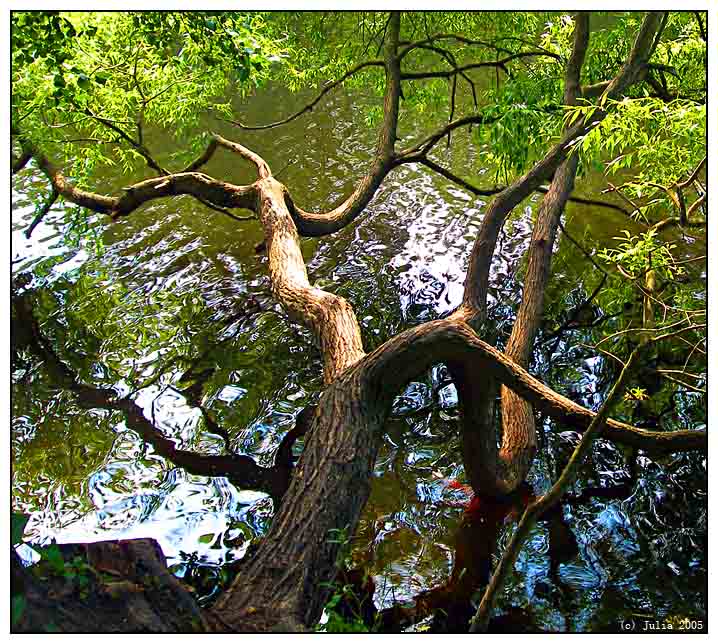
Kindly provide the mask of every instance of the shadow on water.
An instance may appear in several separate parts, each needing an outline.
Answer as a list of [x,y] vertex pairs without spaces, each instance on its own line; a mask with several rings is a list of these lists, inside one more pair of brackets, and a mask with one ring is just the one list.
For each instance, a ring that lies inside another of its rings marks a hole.
[[[45,181],[31,168],[21,173],[13,192],[13,274],[30,275],[50,335],[85,357],[77,367],[85,379],[127,393],[140,382],[136,402],[179,447],[220,455],[227,447],[267,465],[300,410],[315,401],[321,388],[321,365],[306,331],[289,321],[270,297],[265,258],[254,250],[262,235],[256,222],[233,223],[185,198],[152,203],[115,226],[90,218],[105,247],[98,257],[90,239],[69,247],[65,235],[73,212],[56,204],[28,242],[22,235]],[[13,509],[32,514],[25,536],[37,544],[153,536],[176,569],[208,601],[231,575],[227,572],[266,530],[274,510],[267,494],[238,489],[225,479],[189,475],[157,455],[113,412],[83,409],[23,355],[13,375]],[[599,440],[581,471],[570,501],[535,527],[500,600],[492,629],[514,631],[612,631],[622,619],[644,615],[706,617],[706,461],[690,453],[653,460]],[[457,421],[457,395],[442,365],[407,388],[395,402],[376,467],[371,496],[353,544],[352,563],[369,575],[371,602],[388,630],[465,631],[473,605],[523,506],[554,481],[579,434],[540,417],[541,446],[528,482],[516,497],[499,506],[469,496],[455,481],[462,479]],[[348,298],[356,310],[368,350],[405,328],[448,313],[460,303],[467,260],[486,202],[416,168],[404,166],[392,173],[359,222],[328,238],[302,241],[311,281]],[[320,209],[342,198],[372,156],[372,136],[354,125],[361,116],[360,102],[338,91],[321,109],[275,132],[242,136],[242,142],[266,157],[304,207]],[[590,343],[592,329],[575,328],[569,337],[541,344],[534,357],[534,372],[554,388],[595,409],[613,376],[610,365],[579,344]],[[531,198],[513,215],[500,239],[491,275],[490,316],[493,340],[501,347],[509,334],[521,290],[520,258],[528,245],[537,198]],[[561,237],[547,307],[547,331],[560,325],[567,301],[577,306],[598,282],[579,252]],[[614,213],[569,206],[567,230],[608,242],[616,230],[632,226]],[[274,86],[251,100],[246,120],[257,123],[304,100]],[[214,435],[193,402],[176,386],[189,365],[207,376],[194,394],[229,436]],[[252,180],[251,169],[219,154],[208,167],[209,174],[242,183]],[[444,160],[459,167],[479,163],[480,151],[458,133]],[[695,426],[695,399],[677,401],[675,424]],[[104,192],[120,188],[132,178],[111,175],[96,177]],[[213,122],[211,127],[232,139],[238,132]],[[578,183],[581,194],[590,194],[591,178]],[[618,496],[600,492],[617,487]]]

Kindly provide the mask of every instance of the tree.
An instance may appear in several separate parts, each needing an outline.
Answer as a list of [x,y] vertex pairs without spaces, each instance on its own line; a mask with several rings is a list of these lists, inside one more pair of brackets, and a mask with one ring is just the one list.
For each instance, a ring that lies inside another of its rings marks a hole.
[[[620,304],[642,297],[642,326],[619,328],[610,336],[626,342],[612,351],[614,360],[636,344],[648,349],[677,336],[691,349],[680,374],[702,381],[706,309],[690,303],[694,282],[681,281],[682,265],[656,233],[670,226],[703,226],[705,146],[705,39],[703,15],[657,13],[625,17],[612,30],[591,34],[588,13],[554,19],[539,42],[518,35],[537,32],[544,18],[535,14],[404,14],[393,12],[325,23],[325,14],[309,16],[301,28],[323,37],[322,47],[310,51],[300,47],[295,16],[225,13],[67,14],[13,14],[13,80],[12,133],[18,154],[12,165],[16,173],[32,159],[50,183],[49,201],[38,209],[38,222],[56,199],[121,222],[149,202],[184,194],[228,217],[239,218],[233,209],[251,210],[261,224],[273,296],[288,316],[309,330],[322,358],[324,388],[315,406],[307,407],[280,445],[271,468],[234,453],[214,456],[178,449],[144,414],[132,396],[146,383],[139,382],[127,396],[94,384],[46,335],[40,295],[16,283],[13,316],[16,345],[37,355],[53,378],[90,408],[114,410],[161,455],[192,473],[227,477],[238,486],[268,492],[276,505],[271,527],[227,591],[205,612],[183,599],[190,622],[182,622],[165,607],[151,626],[132,615],[131,626],[245,631],[268,630],[301,631],[316,624],[329,597],[343,543],[352,536],[367,498],[383,427],[393,401],[407,383],[437,363],[446,363],[459,393],[463,462],[470,486],[486,498],[505,499],[522,486],[537,450],[534,411],[649,454],[706,449],[706,434],[700,431],[647,429],[596,414],[540,382],[527,371],[542,318],[555,238],[578,172],[598,162],[617,172],[639,166],[639,174],[612,190],[633,208],[629,214],[646,222],[646,232],[604,252],[603,282],[579,309],[587,309],[600,292]],[[358,219],[394,168],[419,163],[477,195],[492,195],[470,255],[462,305],[448,316],[406,329],[367,353],[353,306],[344,298],[310,283],[299,238],[330,235]],[[366,72],[384,100],[373,162],[347,198],[328,212],[308,212],[261,155],[216,133],[190,142],[172,158],[159,158],[146,144],[145,131],[160,124],[180,134],[208,110],[245,130],[277,128],[320,106],[326,93]],[[527,252],[522,301],[504,350],[486,342],[489,277],[499,233],[512,211],[535,191],[544,192]],[[241,93],[274,76],[292,87],[328,79],[315,99],[298,112],[272,124],[249,125],[237,120],[229,104],[216,101],[228,86]],[[429,158],[440,142],[467,127],[475,127],[479,141],[488,143],[502,184],[482,189]],[[439,97],[449,100],[449,122],[426,135],[400,136],[402,110],[429,105]],[[200,171],[222,149],[250,162],[258,178],[248,185],[237,185]],[[99,164],[117,164],[125,174],[142,163],[152,175],[110,195],[93,186],[93,171]],[[52,609],[41,586],[16,565],[14,575],[30,590],[25,627]],[[495,69],[498,81],[478,101],[474,70]],[[87,617],[61,613],[54,618],[65,628],[82,628]],[[190,367],[181,379],[201,386],[202,375]],[[291,447],[304,434],[304,450],[295,465]],[[222,436],[222,427],[202,408],[204,422]],[[155,571],[151,552],[131,555]],[[165,579],[162,590],[181,597],[183,590]],[[358,27],[369,32],[361,40],[346,30]],[[467,105],[457,89],[461,81],[470,99]],[[366,59],[367,50],[376,45],[378,59]],[[609,65],[600,52],[603,47],[613,52]],[[197,388],[188,387],[187,400],[195,400]],[[655,222],[653,213],[676,212]],[[501,422],[494,421],[499,392]]]

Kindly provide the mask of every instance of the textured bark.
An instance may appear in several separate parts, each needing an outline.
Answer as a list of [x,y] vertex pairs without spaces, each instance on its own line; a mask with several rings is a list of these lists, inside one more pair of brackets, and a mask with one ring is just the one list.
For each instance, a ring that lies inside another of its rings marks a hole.
[[[576,159],[566,161],[572,142],[597,125],[607,114],[598,108],[588,124],[581,120],[565,131],[561,141],[525,174],[496,196],[487,209],[470,257],[462,306],[456,315],[477,330],[485,319],[490,270],[497,239],[505,221],[514,208],[555,172],[549,191],[544,198],[532,239],[524,301],[507,352],[525,362],[543,309],[543,294],[558,218],[573,187]],[[497,441],[494,416],[496,387],[476,365],[448,364],[459,393],[462,422],[462,447],[466,471],[472,485],[483,494],[503,495],[509,493],[522,481],[531,465],[535,448],[535,431],[532,410],[519,397],[504,388],[501,393],[503,406],[501,449],[493,448]],[[646,16],[625,64],[603,92],[602,101],[617,96],[638,79],[638,72],[647,62],[661,18],[661,12],[652,12]],[[572,54],[567,66],[564,99],[568,103],[575,101],[580,85],[580,72],[588,42],[587,16],[578,15]],[[496,458],[495,472],[488,472],[480,462],[487,453]]]
[[[526,273],[520,306],[505,351],[506,355],[524,368],[528,367],[534,341],[542,320],[545,290],[550,276],[551,261],[557,229],[567,201],[573,189],[578,163],[578,154],[571,154],[558,168],[550,185],[549,190],[542,200],[533,230],[528,253]],[[504,385],[501,389],[501,424],[503,440],[499,457],[502,461],[515,464],[511,472],[512,479],[505,482],[510,490],[524,480],[531,466],[536,448],[535,421],[532,406]],[[587,13],[578,13],[575,19],[574,43],[565,73],[564,104],[575,105],[580,89],[580,75],[589,41],[589,18]]]
[[351,305],[343,298],[310,285],[300,247],[297,230],[284,200],[284,186],[271,177],[267,177],[257,184],[259,194],[257,210],[264,229],[272,291],[276,298],[289,315],[311,329],[323,358],[324,380],[327,384],[333,381],[337,375],[364,355],[359,325]]
[[[252,151],[215,135],[206,151],[182,173],[150,179],[130,187],[120,197],[101,196],[72,187],[57,168],[35,150],[34,157],[61,196],[80,205],[113,215],[125,215],[152,198],[187,193],[221,206],[249,208],[257,213],[263,227],[267,246],[271,287],[277,300],[290,315],[312,330],[323,359],[325,387],[312,417],[303,452],[267,534],[252,557],[243,565],[239,577],[208,614],[231,631],[304,631],[316,623],[329,596],[341,547],[352,536],[369,494],[371,477],[385,419],[395,396],[410,381],[438,362],[448,363],[461,376],[457,380],[464,412],[472,404],[470,415],[489,417],[499,383],[507,386],[538,409],[583,431],[596,415],[545,386],[514,361],[479,338],[474,331],[484,317],[489,268],[497,236],[509,211],[555,173],[565,159],[572,141],[598,123],[600,110],[589,124],[577,123],[526,176],[505,189],[490,205],[471,257],[463,307],[449,318],[420,325],[396,336],[365,356],[355,313],[344,299],[310,285],[299,245],[299,235],[321,235],[337,230],[352,221],[370,201],[396,159],[395,147],[401,76],[397,51],[400,16],[394,11],[388,24],[384,58],[387,81],[382,132],[372,169],[344,204],[325,214],[308,213],[295,206],[286,188],[274,178],[268,165]],[[476,434],[478,457],[470,459],[471,476],[487,485],[481,492],[500,493],[515,485],[496,446],[496,426],[483,422],[468,426],[465,435]],[[604,436],[649,451],[706,450],[706,434],[701,432],[650,432],[609,419]],[[251,161],[257,167],[258,181],[248,186],[234,186],[196,171],[222,146]],[[629,61],[640,67],[645,45],[650,48],[657,18],[648,15]],[[608,88],[619,94],[635,74],[630,64]],[[518,434],[514,433],[506,438],[509,447]],[[482,383],[474,397],[472,383]],[[507,464],[513,467],[517,459],[512,455]]]
[[68,201],[91,210],[114,217],[128,215],[142,205],[154,199],[178,195],[192,195],[198,198],[207,200],[216,205],[231,208],[246,208],[253,209],[256,198],[255,186],[240,186],[214,179],[205,174],[197,172],[180,173],[149,179],[132,185],[124,189],[123,194],[114,197],[83,190],[71,184],[60,169],[56,166],[28,140],[21,139],[23,149],[30,152],[40,168],[49,179],[55,191]]
[[[224,621],[239,630],[266,630],[299,631],[317,622],[331,591],[327,584],[336,576],[336,561],[342,539],[352,536],[370,490],[370,479],[379,444],[380,428],[386,413],[386,403],[377,409],[375,385],[365,383],[363,371],[354,374],[351,366],[364,356],[359,328],[353,309],[344,299],[310,286],[298,241],[298,235],[288,205],[281,184],[270,176],[258,181],[258,212],[265,231],[272,291],[285,310],[312,330],[323,357],[325,381],[329,386],[322,395],[301,457],[294,472],[289,488],[257,554],[242,572],[239,580],[215,606]],[[377,163],[390,167],[396,135],[395,129],[399,101],[396,53],[400,20],[395,11],[389,21],[386,49],[388,91],[385,98],[385,125],[377,153]],[[358,207],[348,204],[346,213]],[[357,199],[371,199],[367,193]]]

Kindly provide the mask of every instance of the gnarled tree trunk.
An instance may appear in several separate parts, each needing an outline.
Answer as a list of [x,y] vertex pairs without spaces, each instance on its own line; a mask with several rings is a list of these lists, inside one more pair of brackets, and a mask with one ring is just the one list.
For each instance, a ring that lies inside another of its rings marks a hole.
[[[575,175],[575,158],[566,159],[575,138],[588,132],[606,115],[598,109],[589,123],[579,120],[527,174],[498,195],[488,209],[470,259],[462,307],[446,319],[425,323],[396,336],[365,356],[356,317],[348,301],[310,285],[299,245],[299,235],[321,235],[340,229],[362,212],[388,172],[400,162],[395,147],[400,98],[399,13],[390,14],[383,54],[386,79],[383,127],[371,171],[343,204],[326,214],[309,213],[295,206],[287,188],[275,179],[263,159],[246,148],[215,135],[206,152],[184,172],[156,177],[130,187],[117,198],[74,189],[46,158],[21,138],[59,194],[73,203],[115,216],[126,215],[149,199],[186,193],[220,206],[248,208],[256,212],[264,229],[273,295],[292,317],[311,329],[323,358],[325,387],[311,421],[302,454],[276,512],[269,531],[230,588],[205,615],[209,629],[236,631],[299,631],[311,628],[318,621],[329,594],[342,544],[352,536],[370,491],[371,479],[383,427],[394,398],[409,381],[440,361],[449,364],[459,391],[464,423],[464,459],[471,483],[483,493],[500,495],[515,488],[525,475],[533,454],[531,405],[584,430],[595,414],[551,390],[527,373],[524,367],[544,302],[542,298],[557,222]],[[497,238],[509,212],[555,173],[554,181],[544,201],[531,249],[525,297],[507,355],[484,342],[476,335],[485,316],[489,271]],[[705,449],[705,434],[697,432],[650,432],[609,419],[603,436],[648,450]],[[248,159],[257,166],[258,180],[249,186],[238,186],[213,179],[198,171],[219,145]],[[616,96],[636,78],[648,58],[660,15],[647,15],[625,67],[608,86],[605,96]],[[502,447],[498,449],[493,403],[501,384],[515,392],[517,403],[504,403],[506,414]],[[572,60],[567,73],[567,97],[575,96],[585,25],[580,19]]]

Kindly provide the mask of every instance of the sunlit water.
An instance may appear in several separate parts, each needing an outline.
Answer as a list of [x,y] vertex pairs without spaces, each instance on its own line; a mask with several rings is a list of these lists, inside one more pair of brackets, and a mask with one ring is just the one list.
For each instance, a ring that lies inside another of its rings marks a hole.
[[[298,411],[316,399],[321,387],[321,364],[306,331],[286,320],[270,296],[265,257],[254,252],[262,234],[256,221],[236,223],[183,198],[154,202],[114,226],[95,216],[90,220],[105,244],[99,260],[92,242],[66,247],[67,210],[56,205],[28,242],[23,235],[46,182],[32,167],[15,180],[13,198],[13,274],[33,272],[33,287],[44,285],[62,301],[84,270],[106,286],[122,284],[120,307],[111,313],[129,330],[142,329],[147,315],[157,316],[172,342],[171,319],[161,318],[161,302],[167,293],[195,298],[200,315],[217,327],[203,342],[216,369],[205,390],[204,404],[230,433],[231,447],[267,466]],[[39,544],[153,536],[181,575],[187,563],[221,564],[242,557],[252,539],[262,535],[271,521],[272,503],[265,494],[236,488],[225,479],[191,476],[158,456],[114,413],[81,409],[69,394],[60,394],[38,368],[15,374],[13,393],[13,509],[31,514],[25,538]],[[558,565],[558,576],[549,577],[549,539],[546,524],[536,525],[498,607],[528,609],[538,629],[576,631],[614,629],[618,619],[632,615],[705,617],[706,563],[705,459],[679,454],[657,462],[639,455],[642,475],[626,500],[595,500],[563,509],[566,522],[577,539],[579,553]],[[403,166],[391,174],[359,221],[329,238],[302,241],[311,281],[348,298],[357,311],[366,348],[372,349],[401,330],[451,311],[461,300],[467,258],[487,203],[419,168]],[[457,425],[457,395],[444,367],[438,365],[396,399],[376,466],[371,498],[361,520],[352,557],[374,575],[378,608],[411,598],[448,578],[454,555],[453,539],[467,496],[446,486],[462,476]],[[368,164],[373,148],[373,132],[362,127],[360,103],[338,92],[321,108],[274,132],[248,135],[212,121],[211,128],[262,153],[303,208],[322,209],[344,197]],[[577,345],[575,333],[567,342],[545,344],[534,356],[534,373],[578,402],[596,409],[613,375],[603,358]],[[528,246],[537,197],[518,207],[500,239],[492,269],[490,299],[493,341],[505,343],[521,290],[520,258]],[[221,454],[224,439],[205,430],[200,413],[172,386],[182,371],[169,365],[167,375],[134,395],[148,417],[183,448]],[[592,275],[579,251],[560,237],[548,305],[550,313],[578,303],[590,288],[581,284]],[[579,435],[543,418],[542,444],[529,480],[536,494],[547,490]],[[624,452],[599,439],[576,487],[618,484],[628,479]],[[616,231],[633,225],[618,213],[569,205],[568,230],[609,244]],[[247,122],[259,122],[288,112],[303,99],[271,87],[242,107]],[[108,343],[88,359],[87,376],[127,394],[129,386],[108,376],[103,359],[128,367],[130,346]],[[450,150],[436,149],[458,173],[467,164],[481,165],[480,153],[465,134],[457,134]],[[222,152],[206,169],[215,176],[246,183],[254,178],[241,161]],[[150,377],[167,351],[164,345],[132,357],[134,368]],[[107,192],[128,184],[131,178],[108,174],[98,179],[97,188]],[[678,425],[699,427],[689,408],[701,402],[684,399]],[[234,322],[232,318],[255,303],[262,311]],[[588,195],[592,182],[583,179],[576,190]],[[513,528],[507,523],[499,543],[505,544]],[[189,343],[198,327],[184,331]]]

